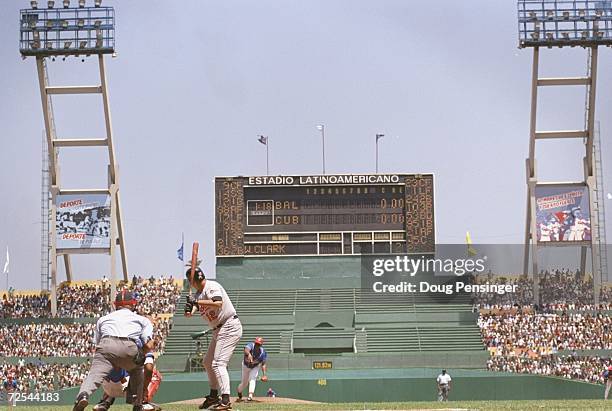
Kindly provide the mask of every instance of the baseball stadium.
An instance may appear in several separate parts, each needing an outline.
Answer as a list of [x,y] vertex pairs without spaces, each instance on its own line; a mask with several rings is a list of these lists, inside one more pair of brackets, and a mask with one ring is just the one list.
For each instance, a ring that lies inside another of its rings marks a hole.
[[612,198],[607,185],[611,122],[612,2],[576,0],[450,1],[359,1],[247,2],[64,0],[3,0],[0,6],[0,121],[2,125],[0,263],[4,260],[0,299],[0,403],[10,409],[94,411],[125,410],[459,410],[612,409],[612,295],[606,238],[606,207]]

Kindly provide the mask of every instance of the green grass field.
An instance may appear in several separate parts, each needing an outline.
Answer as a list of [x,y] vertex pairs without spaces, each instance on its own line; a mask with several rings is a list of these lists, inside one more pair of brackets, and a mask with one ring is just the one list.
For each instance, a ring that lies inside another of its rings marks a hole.
[[[601,400],[561,400],[555,401],[544,400],[540,401],[477,401],[455,402],[451,401],[446,403],[432,402],[368,403],[344,403],[322,404],[311,404],[305,405],[299,404],[234,404],[233,410],[254,411],[279,411],[283,410],[290,411],[365,410],[428,410],[435,409],[458,410],[612,410],[612,399],[608,402]],[[71,411],[72,406],[43,406],[35,407],[17,406],[17,411]],[[171,411],[189,411],[198,410],[196,405],[162,405],[164,410]],[[131,411],[131,407],[123,405],[110,408],[115,411]]]

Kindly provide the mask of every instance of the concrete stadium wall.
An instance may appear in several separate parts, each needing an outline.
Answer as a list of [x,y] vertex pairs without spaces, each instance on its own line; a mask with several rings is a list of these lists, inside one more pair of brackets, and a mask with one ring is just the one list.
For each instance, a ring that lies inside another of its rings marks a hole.
[[321,288],[360,287],[361,258],[352,256],[342,256],[330,257],[270,257],[248,258],[217,258],[216,269],[216,276],[223,284],[226,289],[263,289],[261,281],[274,280],[270,288],[278,289],[291,288]]

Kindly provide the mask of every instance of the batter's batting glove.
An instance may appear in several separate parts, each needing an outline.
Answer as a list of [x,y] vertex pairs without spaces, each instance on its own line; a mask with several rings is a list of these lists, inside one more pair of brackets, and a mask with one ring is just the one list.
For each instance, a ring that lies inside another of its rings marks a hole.
[[188,295],[184,310],[185,314],[192,314],[195,301],[190,297]]

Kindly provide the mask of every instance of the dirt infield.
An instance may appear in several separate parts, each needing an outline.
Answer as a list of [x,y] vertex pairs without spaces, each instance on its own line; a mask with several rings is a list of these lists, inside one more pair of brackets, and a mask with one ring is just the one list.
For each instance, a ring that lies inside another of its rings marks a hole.
[[[254,397],[253,401],[249,402],[243,399],[242,401],[238,401],[237,397],[232,397],[231,400],[232,404],[247,404],[251,403],[256,404],[276,404],[280,405],[295,404],[320,404],[320,403],[312,401],[296,399],[280,397],[271,398],[269,397]],[[168,404],[195,404],[200,405],[204,400],[204,398],[200,398],[196,399],[193,399],[175,402]]]
[[[609,401],[599,400],[540,400],[518,401],[451,401],[447,403],[429,402],[399,402],[377,403],[311,403],[304,401],[286,398],[256,398],[262,402],[241,402],[232,404],[235,411],[370,411],[392,411],[406,410],[433,411],[467,410],[490,411],[516,411],[569,410],[574,411],[597,410],[610,410]],[[188,400],[171,404],[160,404],[165,411],[192,411],[197,410],[195,404],[200,403],[203,399]],[[52,405],[32,406],[19,405],[18,411],[71,411],[72,405],[56,406]],[[132,406],[122,404],[113,406],[112,411],[131,411]]]

